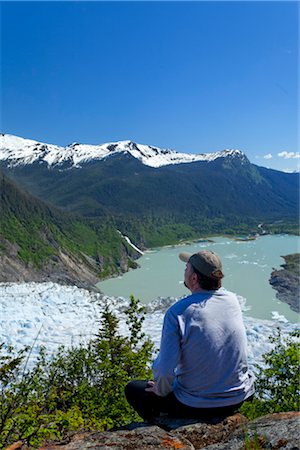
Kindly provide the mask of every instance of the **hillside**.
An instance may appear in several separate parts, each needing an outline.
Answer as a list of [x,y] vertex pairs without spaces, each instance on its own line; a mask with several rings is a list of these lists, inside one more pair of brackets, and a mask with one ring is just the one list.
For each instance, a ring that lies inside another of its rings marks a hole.
[[129,141],[92,146],[73,144],[64,148],[4,135],[0,141],[0,165],[9,177],[41,199],[66,210],[97,221],[113,217],[114,225],[137,244],[148,247],[173,243],[179,240],[214,233],[255,233],[259,223],[271,223],[281,220],[284,224],[289,222],[290,229],[297,230],[299,205],[299,176],[259,167],[250,163],[245,154],[238,150],[226,150],[219,152],[199,155],[183,154],[151,146],[137,144]]
[[107,221],[93,223],[73,214],[69,214],[49,206],[22,190],[0,172],[0,207],[1,211],[0,224],[0,258],[1,276],[0,281],[52,281],[64,284],[74,284],[78,286],[91,288],[100,278],[125,271],[131,266],[136,266],[133,259],[139,255]]

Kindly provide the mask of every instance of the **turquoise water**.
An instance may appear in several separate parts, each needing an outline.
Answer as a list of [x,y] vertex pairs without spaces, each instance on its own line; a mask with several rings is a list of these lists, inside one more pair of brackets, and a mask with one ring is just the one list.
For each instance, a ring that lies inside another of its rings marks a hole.
[[132,294],[139,298],[144,304],[159,297],[180,297],[188,294],[188,290],[183,285],[183,273],[186,265],[177,258],[180,251],[187,251],[193,253],[199,249],[208,248],[219,254],[222,258],[225,277],[223,281],[224,287],[242,296],[246,301],[246,314],[252,317],[263,319],[271,319],[277,314],[281,315],[291,322],[299,322],[299,315],[292,311],[289,306],[279,301],[276,297],[276,292],[270,285],[268,281],[273,268],[278,269],[284,262],[282,256],[300,251],[300,238],[296,236],[284,235],[266,235],[251,241],[241,241],[220,237],[211,238],[212,242],[201,242],[188,245],[158,248],[146,252],[138,261],[141,268],[129,271],[121,277],[110,279],[97,284],[104,294],[111,296],[119,296],[127,298]]

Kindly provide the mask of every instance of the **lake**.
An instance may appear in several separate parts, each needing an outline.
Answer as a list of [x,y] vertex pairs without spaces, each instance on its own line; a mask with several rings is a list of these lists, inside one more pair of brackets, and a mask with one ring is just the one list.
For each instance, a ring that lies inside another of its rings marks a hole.
[[243,297],[245,301],[245,314],[255,318],[264,319],[275,319],[279,314],[291,322],[299,322],[299,315],[291,310],[287,304],[279,301],[276,297],[276,292],[268,282],[273,269],[279,269],[284,262],[282,256],[293,253],[300,252],[300,240],[299,236],[283,235],[265,235],[253,240],[243,241],[220,237],[209,238],[214,242],[202,241],[194,242],[188,245],[165,247],[149,250],[137,261],[141,268],[135,270],[131,270],[123,276],[106,280],[97,284],[103,293],[107,295],[128,298],[132,293],[145,304],[159,297],[181,297],[189,294],[183,283],[183,273],[186,265],[178,259],[178,254],[182,251],[194,253],[201,249],[211,249],[221,256],[223,263],[223,269],[225,276],[223,280],[223,286]]

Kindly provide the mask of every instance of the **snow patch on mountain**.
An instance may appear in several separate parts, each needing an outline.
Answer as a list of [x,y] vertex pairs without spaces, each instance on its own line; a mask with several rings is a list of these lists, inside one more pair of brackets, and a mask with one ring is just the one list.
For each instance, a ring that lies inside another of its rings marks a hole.
[[137,247],[137,246],[132,243],[128,236],[123,235],[118,229],[117,231],[125,240],[132,248],[142,255],[144,255],[144,252]]
[[37,162],[41,163],[45,162],[49,166],[60,166],[64,164],[70,167],[80,168],[84,164],[91,161],[103,159],[116,154],[126,153],[141,161],[144,164],[156,168],[167,165],[174,164],[189,163],[199,161],[211,162],[219,158],[240,158],[243,163],[247,162],[247,158],[241,150],[228,149],[214,153],[198,154],[180,153],[173,150],[160,148],[148,145],[138,144],[131,141],[124,141],[114,142],[97,145],[93,145],[74,143],[64,147],[44,143],[7,134],[0,134],[0,161],[6,161],[10,167],[32,164]]

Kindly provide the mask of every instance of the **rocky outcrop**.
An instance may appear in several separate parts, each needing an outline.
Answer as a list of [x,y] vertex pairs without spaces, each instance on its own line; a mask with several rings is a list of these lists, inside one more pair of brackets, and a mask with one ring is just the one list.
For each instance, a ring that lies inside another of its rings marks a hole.
[[280,270],[274,270],[271,274],[270,283],[274,289],[276,289],[277,293],[276,295],[278,299],[288,304],[292,310],[298,313],[300,312],[300,300],[299,302],[300,294],[300,254],[298,253],[296,254],[283,256],[285,263],[280,267],[284,268]]
[[299,413],[295,412],[290,412],[286,413],[280,413],[267,415],[249,423],[244,428],[240,428],[234,432],[227,441],[205,447],[206,450],[250,450],[254,449],[291,450],[300,450],[300,438],[299,434],[300,426],[300,420]]
[[165,429],[173,432],[178,437],[187,439],[192,445],[192,449],[200,449],[215,443],[222,442],[227,439],[236,428],[247,423],[247,419],[242,414],[236,414],[223,420],[217,419],[211,421],[210,423],[200,422],[196,420],[191,421],[189,420],[160,419],[157,423]]
[[97,290],[94,286],[100,280],[96,273],[96,268],[92,266],[91,262],[83,254],[81,259],[70,254],[62,249],[58,249],[57,254],[50,257],[47,263],[39,268],[30,263],[25,264],[18,256],[18,245],[0,238],[0,243],[6,248],[6,252],[0,253],[0,265],[1,273],[0,282],[47,282],[51,281],[55,283],[66,285],[73,285],[90,290]]
[[81,450],[85,449],[102,450],[141,450],[168,449],[193,450],[194,448],[190,442],[184,438],[181,438],[156,426],[145,426],[130,431],[128,430],[121,430],[113,432],[93,433],[88,433],[80,435],[76,435],[71,442],[65,445],[54,445],[42,447],[40,450]]
[[52,282],[65,285],[73,285],[91,290],[96,290],[95,285],[99,280],[105,277],[121,274],[136,266],[135,260],[140,256],[140,252],[135,247],[126,237],[120,237],[119,232],[111,225],[111,220],[103,217],[96,222],[92,220],[62,210],[42,201],[18,186],[0,171],[0,282]]
[[[9,241],[0,236],[0,247],[6,250],[0,253],[0,282],[51,282],[63,285],[72,285],[92,291],[100,292],[95,285],[99,282],[100,278],[99,274],[104,263],[104,259],[100,255],[96,260],[83,253],[73,254],[62,248],[57,246],[56,254],[49,257],[48,261],[39,267],[30,263],[26,263],[18,257],[19,246],[15,243]],[[124,273],[129,270],[129,263],[131,268],[137,267],[137,263],[133,260],[140,255],[133,249],[129,252],[127,248],[123,246],[119,264],[114,267],[114,263],[112,260],[111,265],[114,269],[116,274]]]
[[[162,417],[156,420],[152,424],[142,423],[133,423],[124,428],[113,431],[101,432],[87,432],[77,433],[66,442],[56,443],[43,446],[38,450],[159,450],[172,450],[176,449],[185,450],[196,450],[200,449],[213,450],[255,450],[259,449],[286,450],[300,450],[299,434],[300,426],[300,412],[287,412],[268,415],[250,422],[240,414],[236,414],[223,420],[215,420],[209,423],[200,422],[195,420],[187,420],[167,418]],[[8,450],[27,449],[20,440]]]

